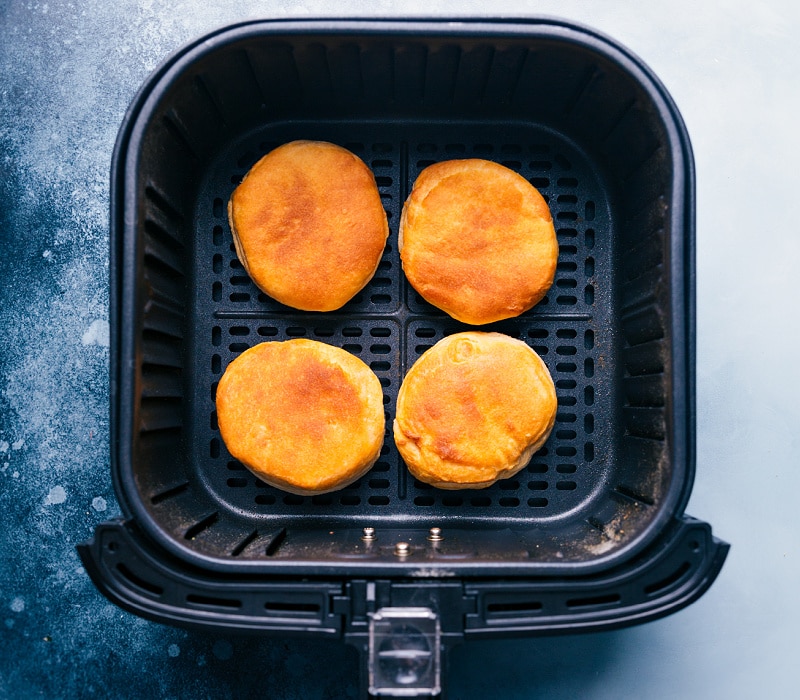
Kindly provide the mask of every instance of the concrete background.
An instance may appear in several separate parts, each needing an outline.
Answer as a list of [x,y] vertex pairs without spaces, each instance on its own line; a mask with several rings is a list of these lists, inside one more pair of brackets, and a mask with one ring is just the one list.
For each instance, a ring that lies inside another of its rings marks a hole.
[[470,643],[454,651],[448,686],[453,698],[796,698],[796,631],[800,624],[797,504],[800,482],[797,346],[800,329],[794,307],[800,243],[793,217],[800,186],[800,131],[796,127],[800,101],[800,5],[793,2],[632,2],[374,1],[363,9],[354,2],[236,2],[114,3],[57,1],[0,3],[0,541],[0,697],[339,698],[356,696],[355,657],[335,643],[250,639],[190,633],[137,619],[108,603],[90,583],[73,546],[90,537],[96,523],[118,514],[108,466],[108,172],[114,140],[126,107],[148,74],[171,52],[202,33],[235,21],[262,17],[447,15],[454,16],[552,15],[572,19],[604,31],[640,55],[667,86],[687,123],[697,163],[698,476],[687,512],[712,523],[716,534],[734,545],[718,581],[696,604],[669,618],[628,630],[583,636]]

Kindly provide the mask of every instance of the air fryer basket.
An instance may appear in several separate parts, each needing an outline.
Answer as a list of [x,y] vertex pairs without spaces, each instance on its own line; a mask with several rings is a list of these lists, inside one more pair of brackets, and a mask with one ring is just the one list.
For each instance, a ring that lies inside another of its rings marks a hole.
[[[120,133],[112,171],[112,475],[125,518],[102,526],[81,552],[95,581],[116,602],[149,617],[185,624],[258,629],[308,630],[362,639],[368,613],[389,606],[425,604],[442,616],[443,635],[608,627],[663,615],[695,599],[714,580],[727,550],[705,524],[683,516],[694,468],[694,176],[689,140],[672,100],[651,72],[624,48],[590,30],[554,20],[448,22],[444,21],[256,21],[223,29],[181,50],[156,72],[133,102]],[[400,210],[419,171],[434,161],[471,157],[493,159],[521,173],[544,194],[553,212],[560,248],[556,280],[544,301],[519,318],[483,327],[523,339],[541,355],[556,381],[559,409],[552,436],[523,472],[484,490],[445,493],[412,479],[390,437],[396,395],[407,368],[442,336],[468,328],[425,303],[404,280],[396,245]],[[312,497],[289,495],[260,482],[227,453],[216,424],[213,391],[231,359],[260,341],[305,337],[341,346],[367,362],[384,386],[388,434],[379,461],[361,481],[337,493]],[[390,222],[389,240],[375,278],[342,310],[325,314],[294,311],[269,299],[254,286],[236,257],[226,217],[227,198],[251,165],[269,149],[296,138],[333,141],[355,152],[373,169]],[[402,557],[395,546],[401,540],[411,549]],[[376,529],[374,539],[362,537],[365,526]],[[441,528],[441,539],[429,539],[431,527]]]

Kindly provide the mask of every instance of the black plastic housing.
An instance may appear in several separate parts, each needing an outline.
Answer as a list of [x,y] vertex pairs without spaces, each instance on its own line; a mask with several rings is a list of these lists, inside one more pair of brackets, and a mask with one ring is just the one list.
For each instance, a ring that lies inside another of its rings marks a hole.
[[[686,605],[712,583],[728,550],[704,524],[683,517],[694,475],[694,168],[688,136],[674,102],[652,72],[625,48],[590,29],[553,19],[489,21],[397,20],[258,21],[222,29],[180,50],[155,72],[135,98],[120,131],[112,166],[111,267],[111,388],[112,476],[126,522],[103,525],[97,538],[115,530],[133,538],[132,558],[119,578],[118,553],[95,541],[80,548],[92,576],[114,600],[151,617],[184,624],[286,630],[345,635],[352,604],[335,602],[361,580],[455,586],[470,602],[459,614],[458,633],[595,629],[648,619]],[[542,355],[556,383],[560,409],[551,438],[524,471],[483,491],[443,492],[410,477],[390,437],[395,398],[406,370],[425,349],[448,333],[467,329],[421,300],[402,275],[396,243],[401,207],[419,171],[433,161],[468,157],[495,159],[527,177],[549,200],[561,248],[555,283],[544,301],[519,318],[484,327],[521,338]],[[228,362],[258,341],[306,337],[344,347],[371,365],[384,386],[388,430],[382,455],[370,473],[342,492],[313,498],[285,494],[260,482],[228,455],[215,423],[214,390]],[[227,199],[246,171],[265,151],[296,138],[333,141],[354,151],[373,169],[389,219],[390,238],[373,282],[340,311],[326,314],[293,311],[269,299],[253,285],[236,258],[226,217]],[[202,589],[300,580],[314,601],[282,617],[252,613],[215,618],[201,602],[221,598]],[[171,584],[155,584],[148,597],[147,560],[154,569],[193,570],[202,582],[192,602],[184,594],[158,605]],[[615,590],[613,582],[636,571],[647,607]],[[124,603],[123,586],[143,597],[153,605]],[[590,603],[548,607],[548,595]],[[398,558],[393,548],[400,539],[411,544],[411,554]],[[442,527],[442,542],[427,540],[429,527]],[[364,526],[377,528],[374,543],[361,539]],[[581,595],[599,581],[603,594]],[[584,615],[596,603],[605,613]],[[691,581],[680,596],[666,595]]]

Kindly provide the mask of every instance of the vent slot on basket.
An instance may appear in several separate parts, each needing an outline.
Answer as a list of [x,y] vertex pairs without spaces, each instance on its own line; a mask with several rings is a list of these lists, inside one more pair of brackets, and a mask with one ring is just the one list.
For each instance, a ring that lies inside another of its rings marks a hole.
[[189,485],[189,481],[184,481],[184,482],[168,488],[151,496],[150,501],[153,505],[157,504],[179,495],[188,489]]
[[241,600],[236,599],[197,594],[187,594],[186,599],[187,603],[193,606],[212,609],[236,610],[241,608],[242,604]]
[[185,530],[184,539],[189,540],[193,539],[212,526],[219,520],[219,512],[213,512],[200,520]]
[[567,600],[566,604],[568,608],[574,609],[579,608],[597,608],[615,605],[621,603],[621,598],[620,594],[614,593],[597,595],[578,598],[574,598]]
[[486,603],[486,616],[488,620],[494,617],[510,617],[514,618],[539,613],[543,610],[543,605],[541,601],[537,600],[519,600],[515,601],[505,601]]
[[689,561],[682,563],[674,572],[662,579],[646,586],[644,589],[645,595],[656,595],[668,588],[678,583],[692,568]]
[[271,536],[265,548],[265,552],[266,556],[274,556],[285,540],[286,536],[286,529],[282,528]]
[[264,603],[263,607],[269,613],[283,615],[287,614],[292,615],[316,615],[320,612],[321,608],[320,604],[307,602],[283,602],[272,601]]
[[154,596],[160,596],[165,592],[163,587],[142,578],[128,568],[125,564],[120,562],[116,565],[116,569],[128,582],[141,591]]
[[231,552],[231,556],[235,557],[241,554],[257,539],[258,535],[258,531],[254,530],[235,546]]

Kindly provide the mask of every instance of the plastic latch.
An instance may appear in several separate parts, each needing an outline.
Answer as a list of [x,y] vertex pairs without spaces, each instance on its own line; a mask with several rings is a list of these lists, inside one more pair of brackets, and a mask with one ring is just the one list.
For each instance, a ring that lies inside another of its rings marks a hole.
[[438,615],[429,608],[399,607],[384,607],[370,614],[368,658],[369,692],[375,696],[402,697],[419,697],[436,695],[441,692],[440,667],[440,645],[441,629]]

